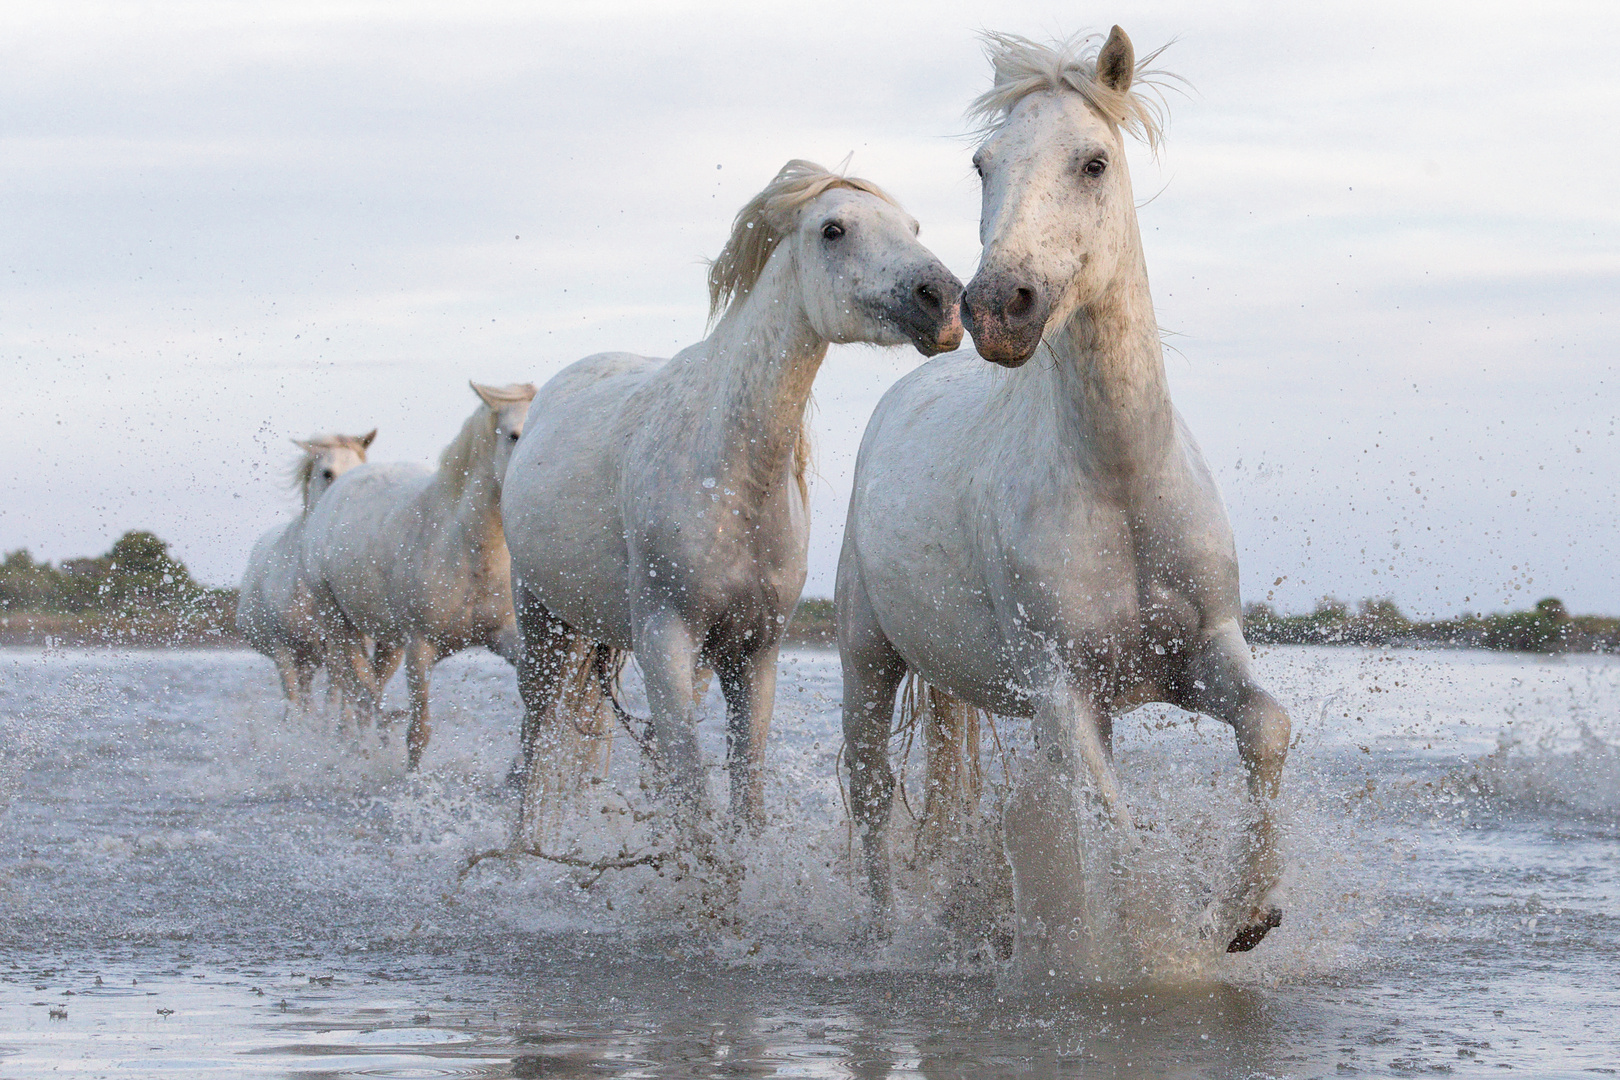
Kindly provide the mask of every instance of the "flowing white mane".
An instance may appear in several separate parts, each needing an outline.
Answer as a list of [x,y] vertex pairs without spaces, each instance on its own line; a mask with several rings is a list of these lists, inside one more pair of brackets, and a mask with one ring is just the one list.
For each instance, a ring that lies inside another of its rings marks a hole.
[[[493,458],[496,443],[494,411],[487,400],[481,400],[479,406],[464,424],[457,436],[441,453],[439,471],[452,498],[460,498],[477,467]],[[537,389],[531,382],[498,387],[474,384],[482,399],[492,399],[501,404],[527,402],[535,396]]]
[[1183,81],[1176,75],[1147,67],[1163,52],[1163,46],[1138,60],[1129,89],[1120,92],[1097,78],[1097,58],[1104,37],[1099,34],[1083,34],[1046,44],[1016,35],[986,31],[982,36],[994,76],[992,87],[977,98],[969,108],[969,118],[987,128],[994,128],[1026,96],[1034,92],[1071,90],[1079,94],[1098,114],[1155,149],[1162,136],[1166,112],[1161,89],[1168,81]]
[[834,173],[817,164],[801,159],[790,160],[769,184],[737,213],[731,236],[709,269],[710,318],[715,318],[732,303],[747,298],[775,248],[796,224],[799,211],[808,203],[830,189],[845,188],[867,193],[898,206],[894,199],[870,181]]

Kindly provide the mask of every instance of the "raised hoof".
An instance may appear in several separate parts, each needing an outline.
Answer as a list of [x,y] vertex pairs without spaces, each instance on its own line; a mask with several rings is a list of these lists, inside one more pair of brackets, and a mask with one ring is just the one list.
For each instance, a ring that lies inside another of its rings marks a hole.
[[1261,942],[1271,929],[1281,926],[1282,913],[1279,907],[1272,906],[1263,913],[1256,913],[1258,917],[1252,922],[1240,929],[1225,950],[1229,953],[1248,952]]

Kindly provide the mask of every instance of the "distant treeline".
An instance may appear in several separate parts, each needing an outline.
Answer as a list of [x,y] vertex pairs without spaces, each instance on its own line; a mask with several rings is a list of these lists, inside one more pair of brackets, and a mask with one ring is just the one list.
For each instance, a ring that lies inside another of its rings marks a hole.
[[[237,590],[202,586],[169,550],[167,543],[148,531],[130,531],[121,536],[104,555],[51,562],[36,560],[23,548],[0,558],[0,644],[59,645],[124,644],[148,646],[230,646],[240,644],[233,629]],[[1308,615],[1280,615],[1269,605],[1255,602],[1244,609],[1244,632],[1250,644],[1319,644],[1464,647],[1533,652],[1620,652],[1620,618],[1571,615],[1557,598],[1542,599],[1531,610],[1487,615],[1469,614],[1450,620],[1412,621],[1390,600],[1362,600],[1356,611],[1328,596]],[[801,647],[832,647],[835,643],[833,601],[822,598],[802,599],[787,630],[785,645]]]
[[121,536],[104,555],[63,560],[56,565],[34,559],[26,549],[14,550],[0,559],[0,644],[123,644],[189,646],[234,644],[235,590],[208,588],[195,580],[185,565],[168,553],[168,544],[148,531],[130,531]]
[[1529,610],[1492,614],[1467,614],[1448,620],[1414,621],[1407,618],[1391,600],[1363,600],[1355,612],[1332,596],[1319,601],[1312,613],[1301,615],[1278,615],[1267,603],[1248,604],[1244,611],[1244,632],[1250,644],[1327,644],[1460,647],[1533,652],[1620,652],[1620,618],[1570,615],[1561,599],[1544,597]]

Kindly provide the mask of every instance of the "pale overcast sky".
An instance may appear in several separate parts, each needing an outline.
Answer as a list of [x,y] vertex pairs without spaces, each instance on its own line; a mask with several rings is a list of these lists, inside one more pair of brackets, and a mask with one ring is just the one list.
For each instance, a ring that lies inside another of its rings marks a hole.
[[[99,552],[129,527],[155,529],[208,582],[234,583],[254,537],[295,506],[285,480],[295,435],[381,428],[372,458],[431,461],[476,403],[465,382],[542,381],[574,358],[608,348],[666,355],[704,334],[704,257],[717,253],[735,211],[791,156],[838,162],[885,185],[923,224],[922,238],[966,281],[976,268],[978,196],[961,114],[989,77],[974,33],[987,28],[1044,37],[1123,24],[1141,52],[1175,39],[1160,63],[1189,79],[1157,162],[1138,146],[1131,161],[1174,393],[1223,485],[1238,538],[1246,597],[1306,610],[1319,595],[1390,596],[1419,613],[1516,606],[1556,593],[1578,611],[1620,612],[1615,315],[1620,274],[1619,5],[1368,2],[1295,4],[851,3],[33,3],[15,0],[0,7],[0,544],[52,558]],[[808,595],[829,595],[857,439],[880,393],[920,359],[912,352],[835,349],[819,377],[814,425],[820,451]]]

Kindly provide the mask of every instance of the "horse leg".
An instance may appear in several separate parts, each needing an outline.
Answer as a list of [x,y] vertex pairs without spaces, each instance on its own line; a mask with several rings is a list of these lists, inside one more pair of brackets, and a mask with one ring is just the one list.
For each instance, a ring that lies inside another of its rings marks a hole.
[[905,677],[907,666],[880,628],[846,540],[835,589],[836,621],[843,681],[842,715],[846,758],[850,772],[850,810],[862,841],[871,897],[879,912],[885,911],[891,903],[889,854],[886,835],[896,783],[888,752],[896,692]]
[[371,658],[372,678],[379,693],[384,689],[400,666],[405,651],[398,645],[391,643],[378,643],[374,646]]
[[1038,979],[1052,972],[1068,980],[1089,971],[1092,935],[1097,922],[1092,916],[1092,904],[1099,898],[1088,895],[1077,781],[1081,769],[1089,774],[1093,791],[1115,822],[1129,829],[1130,822],[1102,736],[1102,707],[1060,675],[1033,718],[1038,750],[1010,797],[1005,812],[1003,846],[1013,874],[1014,905],[1017,922],[1014,951],[1015,969]]
[[327,623],[325,652],[329,677],[335,680],[345,704],[344,711],[354,710],[357,731],[375,719],[381,695],[374,678],[370,658],[365,649],[364,637],[343,616],[339,615]]
[[407,684],[410,701],[410,721],[406,739],[407,747],[407,771],[415,771],[419,766],[421,757],[429,741],[431,733],[429,714],[429,671],[438,658],[436,649],[427,639],[419,637],[407,640],[404,647]]
[[678,615],[670,611],[655,611],[636,621],[633,647],[646,687],[656,745],[684,811],[696,811],[703,801],[704,781],[694,728],[692,682],[696,645],[692,632]]
[[294,661],[296,666],[295,676],[297,696],[296,700],[300,712],[308,712],[311,703],[313,680],[319,664],[319,655],[312,651],[299,650],[295,655]]
[[961,838],[964,826],[976,816],[981,790],[979,763],[978,717],[973,709],[935,687],[928,686],[926,690],[924,737],[926,760],[926,785],[920,833],[921,850],[929,856],[939,853],[949,840]]
[[731,792],[731,810],[734,820],[757,835],[765,825],[763,801],[765,750],[773,712],[777,668],[778,648],[773,648],[716,664],[727,706],[727,753]]
[[509,785],[523,787],[532,774],[539,743],[546,738],[557,719],[555,712],[574,635],[562,621],[555,618],[533,594],[514,582],[514,596],[521,647],[515,663],[519,690],[524,708],[520,731],[521,763],[508,778]]
[[1251,678],[1248,650],[1235,623],[1229,623],[1226,634],[1211,641],[1190,660],[1178,706],[1205,713],[1232,725],[1246,773],[1249,792],[1258,812],[1245,843],[1244,864],[1238,889],[1228,900],[1219,925],[1236,927],[1227,948],[1228,952],[1249,951],[1281,920],[1281,911],[1269,898],[1282,873],[1275,805],[1291,730],[1290,718],[1274,698]]
[[298,663],[293,649],[285,644],[277,644],[272,647],[272,659],[276,667],[284,698],[290,709],[301,709],[298,680]]

